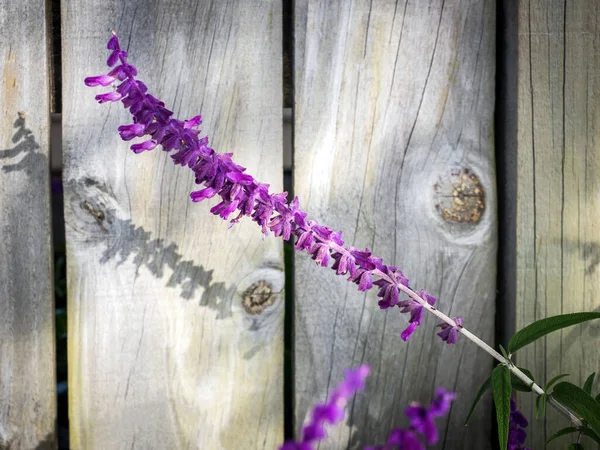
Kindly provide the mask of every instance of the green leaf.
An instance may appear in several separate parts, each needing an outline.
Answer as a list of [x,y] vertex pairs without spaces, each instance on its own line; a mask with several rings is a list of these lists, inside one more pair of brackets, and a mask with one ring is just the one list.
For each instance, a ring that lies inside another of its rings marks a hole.
[[554,331],[581,323],[587,321],[600,318],[600,312],[581,312],[579,313],[565,314],[542,319],[534,322],[516,333],[511,339],[509,343],[508,350],[512,354],[521,348]]
[[583,389],[588,395],[591,395],[592,391],[593,384],[595,376],[595,372],[594,372],[587,378],[584,384]]
[[546,408],[547,398],[547,394],[544,394],[540,397],[542,397],[541,404],[541,417],[545,417],[546,415]]
[[552,441],[557,438],[571,433],[578,432],[579,430],[575,427],[567,427],[558,431],[551,436],[546,442],[546,444],[550,443]]
[[597,443],[600,444],[600,436],[597,435],[599,434],[594,433],[594,431],[584,426],[578,430],[584,435],[587,436],[593,440]]
[[509,422],[510,412],[510,400],[512,391],[510,371],[506,365],[497,365],[492,373],[492,388],[498,427],[498,433],[500,448],[507,449],[508,439]]
[[550,390],[550,389],[558,380],[567,376],[569,376],[569,374],[561,374],[552,378],[546,385],[544,389],[546,392]]
[[600,433],[600,404],[582,389],[572,383],[566,382],[561,382],[556,385],[552,395],[561,403],[566,406],[584,419],[592,430],[597,434]]
[[600,402],[600,394],[598,394],[595,398],[595,399],[599,404]]
[[[511,371],[511,384],[514,389],[518,391],[527,392],[531,392],[532,390],[530,386],[525,383],[514,374]],[[519,367],[520,370],[532,380],[534,380],[533,376],[529,370]]]
[[487,390],[490,389],[491,385],[491,375],[482,385],[478,393],[477,394],[465,421],[465,425],[466,427],[470,418],[474,412],[479,402]]
[[540,400],[541,402],[543,397],[544,398],[543,402],[544,400],[545,402],[545,394],[542,394],[536,398],[535,411],[535,418],[538,419],[540,415],[539,416],[540,408]]
[[510,360],[508,354],[502,345],[499,345],[500,350],[502,355],[503,355],[505,359]]
[[[536,419],[539,417],[545,417],[546,410],[547,394],[543,394],[536,398],[536,410],[535,408]],[[544,389],[545,392],[549,392],[550,388],[559,380],[565,377],[570,375],[568,374],[561,374],[552,378],[546,385]]]
[[580,428],[580,430],[583,434],[584,435],[589,437],[597,443],[600,444],[600,436],[597,434],[592,430],[587,427],[583,426],[585,427]]
[[568,450],[584,450],[584,447],[579,443],[571,443],[573,444],[569,445]]

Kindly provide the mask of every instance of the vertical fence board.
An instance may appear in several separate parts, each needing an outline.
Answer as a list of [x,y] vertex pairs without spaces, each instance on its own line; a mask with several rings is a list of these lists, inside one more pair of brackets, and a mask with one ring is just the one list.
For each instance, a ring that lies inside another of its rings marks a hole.
[[[389,264],[401,268],[416,289],[425,288],[439,299],[436,306],[451,315],[463,316],[466,326],[489,343],[493,342],[496,266],[496,201],[493,140],[495,5],[493,1],[426,2],[352,1],[323,2],[304,0],[296,2],[296,31],[295,190],[313,219],[345,232],[344,241],[360,248],[368,247]],[[429,316],[408,343],[401,342],[399,334],[408,324],[398,309],[379,311],[375,292],[358,293],[355,286],[316,265],[303,254],[296,257],[295,341],[296,393],[296,426],[299,430],[313,402],[322,401],[343,375],[343,368],[366,362],[373,367],[365,392],[352,403],[347,424],[332,432],[328,444],[319,448],[358,448],[358,444],[383,443],[392,427],[407,424],[402,411],[411,400],[429,403],[438,385],[457,392],[459,397],[448,419],[441,423],[440,445],[446,448],[490,448],[490,399],[486,400],[468,428],[462,427],[477,388],[491,372],[491,359],[464,339],[449,349],[436,337],[435,320]],[[459,196],[462,182],[473,187],[479,183],[486,196]],[[485,204],[480,219],[476,220],[481,204]]]
[[56,390],[54,339],[54,321],[52,279],[52,248],[51,244],[49,174],[49,94],[46,13],[43,2],[1,2],[0,7],[0,83],[1,89],[0,108],[0,448],[20,449],[55,448]]
[[[600,310],[600,243],[598,229],[598,219],[600,211],[600,151],[597,144],[600,134],[600,54],[600,7],[595,0],[583,0],[571,2],[531,0],[520,3],[519,14],[518,160],[517,249],[517,328],[521,328],[540,318],[573,312]],[[529,368],[542,385],[552,377],[561,373],[569,373],[571,382],[582,383],[591,372],[600,372],[600,329],[598,323],[587,324],[555,333],[523,349],[517,359]],[[530,439],[528,446],[543,449],[545,440],[559,429],[567,425],[567,420],[551,409],[545,422],[536,421],[529,431]],[[534,400],[533,396],[521,395],[521,408],[530,419],[534,417]],[[566,437],[548,448],[566,448]]]
[[[131,121],[121,105],[97,105],[92,98],[97,91],[84,87],[83,77],[105,72],[105,43],[114,27],[148,88],[182,119],[203,112],[203,129],[218,152],[234,152],[237,161],[274,189],[282,189],[281,5],[277,0],[224,2],[196,1],[153,2],[133,1],[93,3],[68,0],[62,2],[63,41],[65,206],[68,257],[70,409],[72,449],[147,448],[193,448],[208,449],[259,448],[272,449],[283,437],[283,295],[282,246],[278,239],[261,240],[257,226],[247,219],[229,230],[226,223],[208,212],[214,201],[193,206],[187,194],[194,188],[192,171],[175,166],[161,150],[136,156],[118,139],[117,126]],[[241,303],[247,289],[263,280],[272,290],[275,301],[260,314],[248,315]]]

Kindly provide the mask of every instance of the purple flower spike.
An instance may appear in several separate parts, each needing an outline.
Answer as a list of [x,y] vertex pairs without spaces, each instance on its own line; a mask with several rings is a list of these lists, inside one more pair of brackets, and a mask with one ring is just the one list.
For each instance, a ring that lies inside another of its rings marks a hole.
[[438,325],[442,330],[442,331],[437,334],[440,338],[448,344],[452,344],[456,343],[459,333],[459,329],[462,328],[463,322],[462,318],[458,317],[454,317],[453,319],[456,323],[458,327],[454,327],[444,322]]
[[362,450],[398,450],[396,449],[405,450],[426,450],[425,446],[418,437],[416,433],[409,429],[408,430],[398,429],[394,429],[389,435],[385,446],[367,446]]
[[371,370],[368,365],[362,365],[354,369],[349,369],[345,371],[345,378],[330,395],[327,403],[319,404],[314,407],[311,417],[311,421],[303,427],[302,440],[298,442],[289,441],[280,446],[278,450],[314,450],[313,445],[318,441],[323,439],[326,435],[325,424],[332,425],[342,420],[345,415],[345,408],[349,400],[353,397],[356,392],[364,390],[365,380]]
[[[87,86],[106,86],[117,82],[116,90],[95,96],[100,103],[121,101],[132,116],[131,124],[119,126],[119,134],[125,142],[137,138],[145,139],[130,146],[134,154],[150,150],[160,145],[165,152],[172,152],[171,157],[175,164],[189,167],[194,172],[195,182],[202,187],[190,194],[191,200],[197,202],[219,196],[219,202],[209,210],[233,225],[246,216],[257,223],[266,237],[270,233],[292,242],[297,250],[307,252],[318,265],[328,267],[357,285],[360,291],[366,291],[378,286],[379,308],[387,309],[397,305],[406,313],[410,313],[409,325],[400,336],[406,341],[421,322],[423,306],[414,300],[400,301],[400,291],[407,292],[410,283],[397,267],[385,265],[382,259],[373,256],[368,248],[363,251],[351,246],[345,246],[341,233],[307,218],[307,214],[300,209],[298,197],[288,202],[286,193],[270,193],[268,184],[258,182],[239,165],[232,160],[232,153],[218,153],[208,146],[208,137],[200,137],[201,116],[197,115],[187,120],[175,119],[164,103],[149,93],[145,84],[136,78],[138,71],[128,60],[128,53],[121,49],[118,38],[114,33],[106,45],[110,52],[107,63],[111,68],[107,74],[89,77],[84,80]],[[456,342],[457,332],[443,324],[440,335],[448,343]],[[420,296],[431,305],[436,299],[421,291]]]
[[388,440],[388,444],[396,445],[399,449],[406,450],[425,450],[425,447],[414,432],[410,430],[401,430],[396,430],[396,433],[392,433],[392,434]]
[[526,447],[522,447],[525,441],[527,435],[524,430],[528,425],[528,421],[522,413],[516,409],[516,401],[511,397],[510,404],[510,410],[508,444],[508,450],[532,450]]
[[449,411],[452,401],[456,398],[456,394],[452,392],[449,392],[442,388],[438,388],[436,391],[436,396],[432,402],[430,406],[429,414],[433,417],[440,417],[445,415]]
[[405,415],[409,418],[410,426],[406,429],[394,429],[389,435],[385,445],[377,447],[365,447],[364,450],[425,450],[426,447],[419,437],[420,434],[425,440],[427,444],[435,444],[438,440],[438,431],[434,419],[446,415],[450,408],[451,401],[455,399],[455,394],[439,387],[436,391],[436,396],[428,408],[413,402],[405,411]]
[[414,404],[405,410],[405,414],[409,417],[412,429],[422,434],[425,438],[428,444],[437,444],[438,436],[437,428],[433,419],[445,415],[449,410],[451,401],[455,399],[455,394],[451,392],[447,392],[442,388],[436,389],[436,396],[428,409],[416,404]]

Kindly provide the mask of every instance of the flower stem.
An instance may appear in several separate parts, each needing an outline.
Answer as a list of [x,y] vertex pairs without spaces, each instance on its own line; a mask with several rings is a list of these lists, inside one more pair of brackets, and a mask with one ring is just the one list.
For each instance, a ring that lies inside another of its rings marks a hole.
[[[455,328],[463,335],[489,354],[502,364],[505,364],[513,374],[531,388],[532,391],[539,396],[546,394],[544,390],[517,367],[514,364],[510,359],[507,359],[484,341],[479,338],[454,320],[431,305],[417,293],[409,287],[395,281],[388,275],[378,269],[373,269],[372,274],[389,282],[396,285],[399,289],[422,306],[429,312],[437,317],[444,322]],[[578,427],[584,426],[581,419],[568,408],[560,403],[550,395],[547,395],[547,399],[550,404],[562,414],[570,420],[572,424]],[[324,242],[335,251],[343,254],[350,255],[349,250],[330,240],[321,239],[319,236],[315,236],[317,240]]]
[[[539,396],[547,393],[545,391],[510,361],[485,342],[472,333],[463,326],[457,324],[454,320],[431,305],[412,289],[400,283],[396,283],[392,278],[378,269],[374,269],[373,274],[390,282],[395,284],[402,291],[425,308],[429,312],[456,329],[463,335],[489,354],[499,362],[506,365],[513,374],[531,388],[533,392]],[[571,423],[577,427],[582,427],[583,424],[580,418],[568,408],[560,403],[550,395],[547,395],[548,403],[571,421]],[[345,248],[329,241],[329,245],[335,250],[341,253],[349,253]]]
[[[457,325],[455,321],[432,306],[411,289],[401,284],[396,284],[400,289],[420,304],[431,313],[450,325],[458,329],[461,334],[481,348],[501,363],[506,365],[513,374],[527,385],[531,387],[532,391],[539,396],[545,394],[545,391],[510,361],[503,356],[485,342],[466,329],[464,326]],[[583,424],[580,418],[568,408],[560,403],[549,394],[547,397],[549,403],[556,409],[571,421],[571,423],[577,427],[582,427]],[[386,275],[378,271],[377,275],[387,277]]]

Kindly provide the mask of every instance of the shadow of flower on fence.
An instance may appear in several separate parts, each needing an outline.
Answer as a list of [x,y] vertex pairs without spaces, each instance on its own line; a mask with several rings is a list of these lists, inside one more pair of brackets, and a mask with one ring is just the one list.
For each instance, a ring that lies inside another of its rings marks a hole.
[[114,260],[118,266],[131,259],[136,268],[136,275],[142,266],[157,278],[164,278],[168,268],[172,271],[166,283],[166,287],[181,288],[181,297],[188,300],[198,297],[200,288],[202,292],[199,302],[199,306],[205,306],[217,311],[217,319],[231,318],[231,304],[236,295],[236,285],[213,281],[213,270],[208,270],[191,260],[184,260],[175,243],[170,243],[161,238],[153,238],[152,233],[137,225],[130,220],[120,218],[115,208],[108,206],[114,197],[105,186],[92,179],[86,178],[82,180],[68,181],[66,192],[70,197],[70,207],[77,220],[67,226],[84,238],[80,242],[103,246],[100,263],[105,264]]
[[55,449],[56,447],[56,438],[54,434],[51,433],[46,436],[46,438],[37,445],[34,450],[48,450]]
[[585,242],[566,239],[564,241],[557,239],[553,241],[558,245],[562,245],[563,242],[566,250],[571,252],[575,251],[579,252],[581,258],[585,264],[585,274],[588,276],[592,275],[597,269],[600,264],[600,242],[589,241]]
[[[15,448],[23,448],[22,435],[17,427],[14,427],[14,434],[7,436],[4,429],[2,428],[2,424],[0,424],[0,450],[9,450]],[[55,449],[57,444],[55,433],[48,433],[43,441],[39,441],[35,447],[30,447],[34,450],[50,450]]]
[[584,245],[583,252],[583,256],[586,261],[587,266],[586,269],[586,274],[591,275],[597,268],[600,263],[600,243],[596,242],[588,242]]
[[2,166],[2,171],[6,173],[20,171],[24,171],[30,177],[35,176],[41,170],[46,170],[47,164],[47,156],[40,151],[40,146],[36,141],[31,130],[25,127],[25,113],[19,111],[18,116],[13,125],[16,130],[12,138],[12,142],[17,145],[10,149],[0,150],[0,159],[13,159],[23,155],[19,160],[11,162]]

